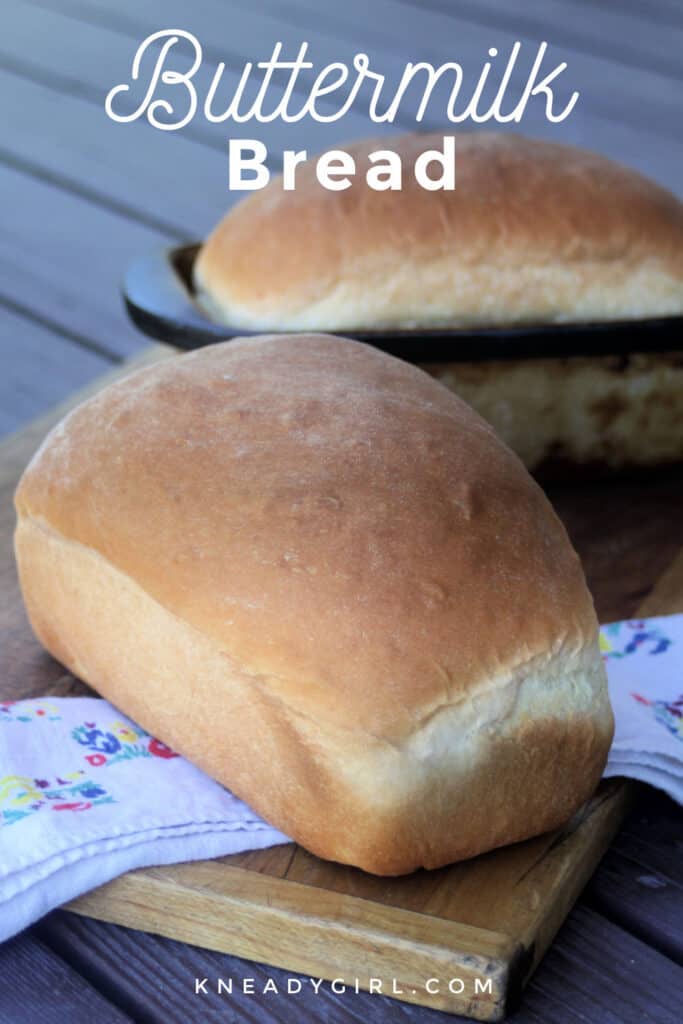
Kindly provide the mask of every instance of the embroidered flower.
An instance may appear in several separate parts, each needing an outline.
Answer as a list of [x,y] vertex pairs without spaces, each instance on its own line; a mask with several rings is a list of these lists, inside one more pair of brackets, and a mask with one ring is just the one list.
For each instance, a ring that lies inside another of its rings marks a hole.
[[635,701],[644,706],[649,707],[656,721],[663,726],[678,739],[683,741],[683,695],[673,701],[668,702],[663,700],[651,700],[641,694],[633,692],[631,695]]
[[85,755],[85,760],[93,767],[109,766],[138,757],[155,757],[163,759],[171,759],[179,756],[161,741],[154,738],[136,726],[117,721],[113,723],[107,728],[99,728],[95,722],[86,722],[74,728],[71,733],[74,740],[81,746],[93,752]]
[[179,756],[172,749],[162,742],[156,739],[151,739],[149,745],[149,751],[155,756],[160,758],[169,759],[174,758]]
[[664,634],[659,628],[655,627],[646,628],[646,623],[636,620],[632,621],[615,623],[603,628],[600,633],[600,648],[604,661],[611,658],[618,659],[634,654],[641,649],[649,655],[657,655],[665,653],[673,643],[672,639]]
[[86,723],[75,728],[72,732],[73,738],[80,744],[92,750],[98,751],[109,754],[116,753],[121,747],[120,741],[110,732],[105,732],[95,727],[95,723]]
[[34,704],[28,701],[22,701],[17,711],[17,701],[1,701],[0,706],[0,721],[29,723],[39,719],[46,721],[61,721],[59,710],[53,703],[41,701]]
[[101,804],[116,802],[102,785],[83,778],[83,772],[79,770],[72,773],[65,773],[71,778],[63,779],[59,777],[53,782],[44,779],[36,780],[20,776],[6,776],[0,779],[0,827],[13,824],[42,811],[85,811]]

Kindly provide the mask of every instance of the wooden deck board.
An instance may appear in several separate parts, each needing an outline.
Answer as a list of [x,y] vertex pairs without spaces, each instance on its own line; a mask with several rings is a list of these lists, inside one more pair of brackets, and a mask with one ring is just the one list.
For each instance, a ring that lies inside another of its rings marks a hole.
[[683,72],[683,64],[680,55],[683,50],[683,24],[674,24],[658,15],[657,2],[636,3],[632,10],[625,10],[623,3],[600,3],[590,0],[585,8],[576,0],[527,0],[513,7],[498,0],[460,0],[454,5],[451,0],[398,0],[402,4],[422,9],[426,8],[484,25],[491,30],[504,29],[520,37],[539,40],[548,39],[568,50],[635,69],[649,70],[679,79]]
[[592,907],[677,963],[683,964],[683,934],[681,930],[683,914],[683,817],[680,807],[664,795],[650,788],[644,788],[640,799],[587,887],[586,898]]
[[33,935],[25,933],[0,946],[0,1024],[91,1024],[96,1020],[106,1024],[131,1024],[132,1019],[110,1002],[57,954]]
[[[220,155],[201,144],[154,130],[143,121],[124,126],[112,124],[95,103],[69,95],[63,95],[46,85],[35,83],[0,68],[0,121],[7,129],[0,146],[0,160],[21,161],[28,173],[46,177],[78,197],[83,196],[134,224],[143,224],[173,241],[204,237],[230,203]],[[202,182],[201,189],[187,185],[198,177]]]
[[683,981],[683,969],[635,938],[581,905],[569,918],[529,987],[527,996],[519,1012],[510,1016],[506,1024],[525,1024],[524,1015],[533,1012],[543,1024],[562,1022],[576,1024],[673,1024],[680,1019],[680,986]]
[[[223,1013],[227,1019],[255,1021],[264,1024],[315,1019],[327,1022],[378,1024],[385,1021],[427,1024],[444,1024],[464,1019],[399,1002],[383,996],[350,991],[338,996],[325,982],[317,996],[304,988],[300,995],[289,997],[271,993],[260,999],[239,991],[240,979],[253,978],[256,991],[271,977],[280,989],[295,974],[215,952],[57,911],[36,928],[42,940],[61,952],[75,969],[90,977],[105,994],[111,989],[131,1016],[156,1024],[199,1024]],[[642,1024],[647,1021],[677,1024],[683,969],[643,943],[589,909],[579,906],[573,911],[528,986],[522,1006],[507,1019],[509,1024],[579,1024]],[[207,997],[193,995],[194,977],[209,979]],[[232,996],[215,992],[218,978],[235,980]]]
[[[597,15],[605,24],[581,18],[570,3],[554,0],[555,18],[551,5],[535,0],[535,15],[520,4],[515,10],[497,0],[454,2],[450,0],[431,0],[418,4],[404,0],[375,0],[369,5],[357,0],[342,4],[321,3],[317,0],[296,0],[284,6],[280,0],[264,0],[257,9],[245,0],[201,0],[189,10],[182,0],[147,0],[143,6],[132,0],[119,0],[114,10],[109,0],[37,0],[40,5],[69,10],[81,17],[101,18],[103,24],[118,25],[128,30],[163,27],[182,16],[184,28],[206,34],[206,47],[247,58],[264,56],[262,50],[278,38],[292,42],[305,37],[316,48],[334,44],[334,36],[326,26],[338,20],[347,24],[362,13],[363,21],[355,21],[353,39],[357,45],[371,34],[385,34],[378,56],[386,57],[396,43],[404,60],[415,59],[412,49],[428,47],[446,59],[459,59],[479,65],[488,47],[516,39],[547,40],[551,48],[575,67],[576,77],[590,84],[605,81],[605,76],[629,66],[629,76],[624,76],[623,95],[628,104],[618,104],[619,96],[604,88],[590,99],[594,107],[635,123],[642,115],[640,104],[654,105],[660,117],[677,105],[666,66],[667,57],[677,70],[673,77],[680,77],[680,30],[660,28],[654,20],[644,21],[643,45],[653,56],[658,52],[660,59],[653,70],[629,59],[629,47],[620,46],[618,55],[594,54],[595,39],[610,32],[613,52],[619,40],[614,38],[620,26],[622,44],[631,40],[630,53],[641,52],[637,32],[640,20],[632,18],[625,26],[618,12]],[[513,84],[527,77],[520,69],[513,74]]]
[[0,308],[0,373],[2,377],[2,400],[0,404],[0,436],[10,433],[105,372],[109,364],[108,360],[33,321],[10,310]]
[[603,915],[614,921],[675,962],[683,965],[683,936],[680,931],[683,918],[683,889],[650,867],[644,870],[642,866],[615,852],[610,852],[598,869],[592,881],[590,893],[594,907]]
[[[96,107],[104,126],[111,125],[103,114],[103,97],[116,84],[126,81],[137,46],[144,38],[145,28],[139,28],[135,10],[130,16],[123,7],[95,12],[95,20],[83,20],[91,13],[77,2],[73,4],[68,0],[49,6],[50,0],[41,0],[39,7],[30,0],[15,0],[16,5],[0,39],[0,65],[29,79],[33,75],[56,92],[74,95],[90,102]],[[225,154],[227,135],[261,138],[272,151],[274,167],[279,163],[278,154],[285,148],[319,150],[338,142],[340,138],[357,137],[370,133],[383,134],[396,129],[376,124],[350,110],[341,125],[318,123],[312,120],[288,124],[278,121],[265,124],[226,125],[209,123],[199,114],[187,128],[171,133],[171,137],[202,143]],[[283,35],[292,40],[292,29],[286,20],[272,19],[269,27],[268,15],[247,10],[239,15],[239,33],[226,32],[226,48],[221,50],[215,42],[215,32],[201,32],[206,59],[194,79],[200,97],[207,91],[219,56],[227,61],[220,94],[229,100],[231,90],[237,86],[244,61],[249,58],[261,59],[270,53],[275,40]],[[196,9],[181,6],[159,10],[159,24],[168,25],[175,15],[178,25],[189,26],[197,15]],[[228,202],[225,172],[221,175],[215,154],[206,156]],[[227,3],[223,9],[222,24],[233,26],[234,14]],[[189,51],[176,55],[179,67],[189,66]],[[271,85],[273,98],[282,94],[282,85],[275,80]],[[142,99],[144,82],[136,96]],[[334,45],[334,38],[328,38],[327,45]]]
[[56,186],[30,177],[18,170],[0,165],[0,193],[2,197],[2,231],[0,235],[0,302],[5,297],[16,310],[26,309],[38,318],[55,324],[59,329],[79,335],[96,344],[113,358],[135,352],[147,343],[126,318],[119,292],[121,276],[129,261],[139,253],[168,243],[168,238]]
[[[72,966],[88,977],[106,994],[110,984],[130,1014],[151,1024],[201,1024],[214,1020],[255,1021],[261,1024],[300,1024],[304,1021],[317,1020],[338,1024],[377,1024],[389,1020],[398,1024],[445,1024],[463,1019],[363,992],[335,994],[326,982],[321,986],[319,996],[307,991],[295,996],[268,994],[263,998],[243,993],[239,988],[242,978],[253,978],[255,990],[262,989],[270,977],[279,988],[286,988],[288,977],[297,977],[293,973],[151,935],[58,911],[45,919],[37,929],[42,940],[61,952]],[[211,979],[207,996],[195,996],[193,992],[195,977]],[[232,977],[235,987],[232,995],[218,994],[216,990],[218,978],[228,982]]]
[[[574,112],[561,126],[561,134],[569,140],[573,122],[580,124],[580,134],[600,149],[610,150],[610,125],[620,121],[641,138],[661,132],[665,145],[677,142],[673,128],[681,113],[681,98],[675,84],[683,72],[676,33],[658,32],[659,60],[656,70],[647,70],[623,57],[614,60],[594,54],[577,43],[575,48],[562,46],[562,33],[549,18],[543,31],[524,31],[517,21],[517,15],[524,19],[524,5],[514,8],[489,0],[485,8],[472,0],[465,6],[445,0],[441,6],[392,0],[375,0],[370,8],[361,0],[350,0],[343,4],[320,4],[313,0],[294,0],[288,15],[299,33],[309,24],[327,39],[329,50],[319,54],[329,60],[345,46],[358,48],[360,23],[366,50],[384,67],[398,69],[408,60],[430,59],[436,63],[449,60],[460,60],[466,73],[480,69],[489,47],[495,44],[502,55],[517,39],[532,46],[546,40],[555,61],[566,60],[570,68],[555,81],[556,94],[567,97],[577,87],[583,95]],[[521,59],[510,80],[509,96],[518,96],[529,71]],[[532,133],[543,128],[543,118],[534,115],[531,104],[519,130]],[[563,2],[566,20],[581,21],[594,32],[593,23],[569,2]],[[271,13],[281,10],[281,0],[262,0]],[[205,0],[215,13],[222,0]],[[663,65],[679,69],[675,76],[664,71]],[[88,5],[102,6],[105,0],[87,0]],[[238,9],[245,0],[232,0],[232,7]],[[546,125],[545,132],[554,131]]]
[[645,798],[641,800],[613,844],[614,851],[628,858],[634,863],[639,864],[643,873],[653,870],[677,885],[683,888],[683,815],[680,807],[665,795],[652,789],[647,789]]

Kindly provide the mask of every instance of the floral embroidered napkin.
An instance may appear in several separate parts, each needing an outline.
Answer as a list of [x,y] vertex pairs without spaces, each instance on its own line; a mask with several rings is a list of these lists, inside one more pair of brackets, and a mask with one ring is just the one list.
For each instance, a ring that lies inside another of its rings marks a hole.
[[614,711],[616,728],[605,776],[626,776],[639,779],[665,791],[679,803],[683,804],[683,615],[613,623],[602,628],[601,646],[607,669],[610,697]]
[[287,837],[264,822],[239,799],[133,723],[104,700],[97,698],[51,698],[0,704],[0,942],[55,907],[131,869],[215,857],[287,842]]
[[[236,797],[99,698],[48,698],[0,704],[0,941],[11,936],[57,906],[133,868],[210,858],[287,842],[288,838],[266,823]],[[626,775],[652,783],[683,803],[683,616],[611,624],[602,630],[601,641],[616,720],[616,735],[605,775]]]

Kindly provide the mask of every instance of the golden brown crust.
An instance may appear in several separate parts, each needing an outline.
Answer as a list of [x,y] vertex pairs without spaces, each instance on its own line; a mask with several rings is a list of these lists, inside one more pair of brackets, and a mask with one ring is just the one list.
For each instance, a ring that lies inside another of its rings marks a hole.
[[[368,140],[345,147],[355,158],[360,171],[348,191],[330,192],[317,183],[313,161],[301,166],[296,191],[284,192],[279,178],[234,207],[208,238],[196,261],[195,278],[202,303],[215,318],[236,327],[260,330],[338,330],[368,327],[447,326],[635,318],[683,314],[683,203],[644,177],[595,153],[511,134],[456,134],[457,183],[454,192],[428,192],[416,184],[411,169],[419,152],[442,145],[442,136],[413,134],[391,139]],[[404,163],[403,191],[374,192],[363,183],[368,154],[384,147],[400,152]]]
[[[114,385],[77,409],[52,433],[27,470],[17,491],[17,553],[26,602],[36,631],[49,649],[121,707],[238,793],[278,826],[319,854],[390,874],[442,863],[549,828],[570,814],[596,784],[610,743],[611,720],[596,639],[597,623],[579,562],[548,502],[517,460],[467,406],[420,370],[357,343],[318,336],[233,341],[157,365]],[[254,762],[259,749],[268,751],[266,775]]]
[[[321,730],[313,718],[302,718],[271,694],[264,682],[245,673],[214,643],[158,605],[136,584],[90,550],[23,516],[17,531],[17,550],[28,611],[37,636],[56,657],[129,715],[230,788],[266,818],[314,853],[380,874],[404,874],[420,866],[437,867],[552,828],[567,820],[597,786],[611,736],[611,719],[598,659],[572,677],[541,676],[541,693],[532,677],[515,686],[500,711],[520,705],[500,726],[482,724],[471,738],[472,714],[439,723],[400,748],[360,730]],[[538,713],[527,713],[530,700]]]

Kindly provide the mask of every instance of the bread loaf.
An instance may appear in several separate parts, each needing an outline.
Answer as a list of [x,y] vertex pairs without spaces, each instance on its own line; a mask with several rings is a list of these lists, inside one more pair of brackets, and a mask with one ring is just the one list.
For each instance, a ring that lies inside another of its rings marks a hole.
[[519,461],[468,406],[422,371],[359,343],[322,336],[264,337],[219,344],[145,369],[109,387],[73,411],[48,437],[17,487],[16,553],[25,603],[36,635],[55,657],[135,720],[226,785],[276,826],[318,855],[385,875],[438,866],[557,827],[587,799],[601,777],[613,727],[592,602],[576,554],[546,498]]
[[484,326],[659,317],[683,314],[683,204],[656,184],[600,155],[569,146],[507,134],[458,132],[456,136],[456,186],[454,191],[427,191],[417,184],[411,170],[419,153],[443,145],[442,135],[415,134],[356,143],[346,147],[364,171],[370,152],[391,148],[401,156],[405,170],[402,191],[372,191],[360,173],[346,191],[328,191],[318,183],[313,161],[299,167],[296,190],[285,192],[279,177],[232,208],[200,249],[194,273],[199,302],[211,317],[234,328],[257,330],[351,330],[385,328]]
[[552,357],[427,364],[424,369],[458,394],[493,426],[498,436],[516,452],[528,468],[541,477],[564,475],[567,470],[602,474],[616,470],[660,467],[683,462],[683,352],[634,353],[620,355]]

